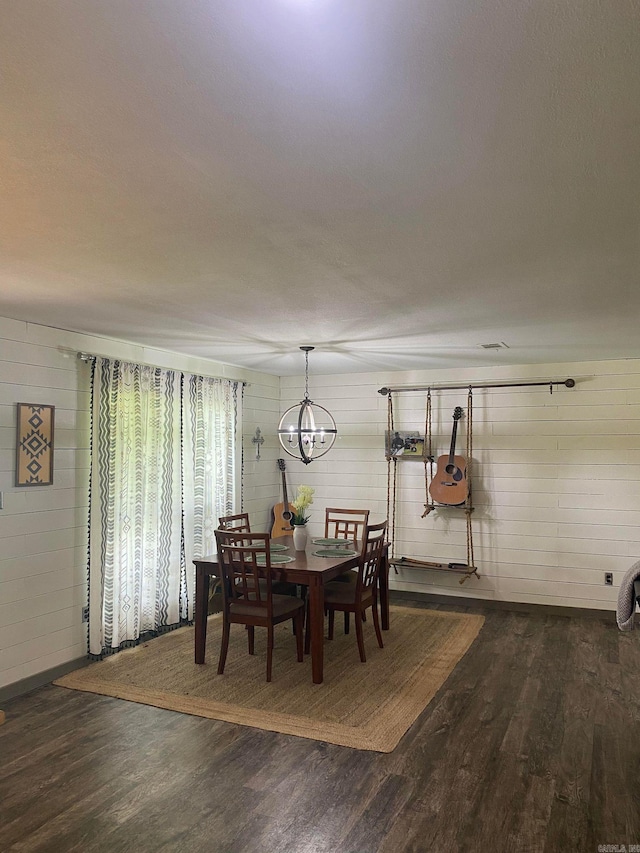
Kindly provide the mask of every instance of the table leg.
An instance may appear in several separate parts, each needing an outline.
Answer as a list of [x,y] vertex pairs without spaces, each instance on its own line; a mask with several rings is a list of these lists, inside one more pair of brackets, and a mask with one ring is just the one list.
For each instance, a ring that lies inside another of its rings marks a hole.
[[195,664],[204,664],[205,658],[209,588],[209,574],[197,568],[196,575],[195,610],[194,614],[195,628]]
[[389,630],[389,565],[388,556],[385,552],[381,561],[378,578],[379,588],[379,596],[381,615],[381,625],[383,630]]
[[324,589],[320,578],[313,578],[309,588],[309,611],[311,639],[312,679],[315,684],[323,683],[323,655],[324,633]]

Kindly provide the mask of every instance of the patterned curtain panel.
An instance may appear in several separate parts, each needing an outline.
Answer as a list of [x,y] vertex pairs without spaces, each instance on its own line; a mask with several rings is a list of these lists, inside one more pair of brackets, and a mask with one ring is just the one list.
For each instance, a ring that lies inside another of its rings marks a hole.
[[[198,419],[217,421],[206,402],[198,406],[194,431],[191,394],[185,392],[195,378],[176,372],[96,357],[93,365],[91,483],[89,524],[89,652],[98,656],[135,643],[143,633],[160,631],[192,617],[194,577],[193,568],[184,546],[187,535],[200,542],[206,541],[202,531],[204,512],[195,513],[195,483],[203,495],[217,490],[211,481],[225,464],[218,461],[218,450],[204,447],[207,433],[202,434]],[[208,467],[195,462],[208,451],[212,458]],[[210,394],[211,407],[219,402]],[[193,441],[203,448],[197,453]]]
[[190,608],[189,614],[184,608],[181,617],[191,619],[195,590],[195,576],[192,570],[192,560],[216,552],[215,532],[220,516],[235,512],[236,502],[237,424],[241,398],[238,400],[238,383],[194,375],[184,375],[184,404],[183,415],[184,441],[183,446],[185,547],[187,572],[185,580],[187,596],[182,603]]

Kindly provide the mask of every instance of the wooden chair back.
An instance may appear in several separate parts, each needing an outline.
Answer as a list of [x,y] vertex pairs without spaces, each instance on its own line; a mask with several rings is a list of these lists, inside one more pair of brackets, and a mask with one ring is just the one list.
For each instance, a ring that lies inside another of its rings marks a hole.
[[366,597],[371,590],[376,588],[377,581],[384,548],[388,522],[386,520],[377,524],[366,526],[363,549],[360,559],[356,592],[356,597]]
[[272,570],[270,558],[270,535],[266,533],[249,533],[235,529],[229,531],[215,530],[218,552],[218,557],[223,583],[223,612],[227,618],[235,603],[250,604],[255,616],[267,620],[271,619],[273,610],[272,597]]
[[219,528],[226,530],[237,532],[251,532],[249,516],[246,512],[233,515],[219,517]]
[[345,538],[359,541],[364,543],[370,510],[360,509],[330,508],[326,508],[325,515],[325,537],[340,538]]

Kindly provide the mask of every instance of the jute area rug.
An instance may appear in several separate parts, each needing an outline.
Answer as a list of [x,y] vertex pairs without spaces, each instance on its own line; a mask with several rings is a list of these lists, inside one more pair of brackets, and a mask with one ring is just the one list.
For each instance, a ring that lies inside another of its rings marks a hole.
[[248,655],[246,631],[234,624],[224,675],[216,675],[221,633],[221,616],[209,616],[206,664],[194,664],[194,628],[180,629],[70,673],[54,682],[58,686],[101,694],[176,711],[365,750],[391,752],[442,685],[473,642],[485,620],[483,616],[391,606],[389,631],[383,632],[384,650],[377,647],[370,615],[364,627],[367,663],[360,663],[352,618],[351,634],[343,635],[341,614],[337,615],[334,641],[325,640],[324,683],[313,685],[309,656],[298,664],[290,621],[276,628],[272,683],[266,683],[266,630],[256,629],[255,656]]

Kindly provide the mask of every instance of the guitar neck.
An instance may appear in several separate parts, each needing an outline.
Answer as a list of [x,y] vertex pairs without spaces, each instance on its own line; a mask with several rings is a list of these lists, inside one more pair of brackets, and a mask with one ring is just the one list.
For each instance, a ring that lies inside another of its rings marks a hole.
[[289,512],[289,508],[286,483],[285,472],[286,471],[282,471],[282,478],[283,500],[285,514]]
[[276,536],[286,535],[292,531],[291,520],[293,514],[289,506],[286,482],[284,460],[278,460],[279,468],[281,472],[282,480],[283,502],[275,505],[272,510],[272,517],[273,521],[271,535]]
[[450,447],[449,458],[449,464],[453,465],[454,461],[456,440],[457,434],[457,429],[458,421],[454,420],[452,431],[451,443]]

